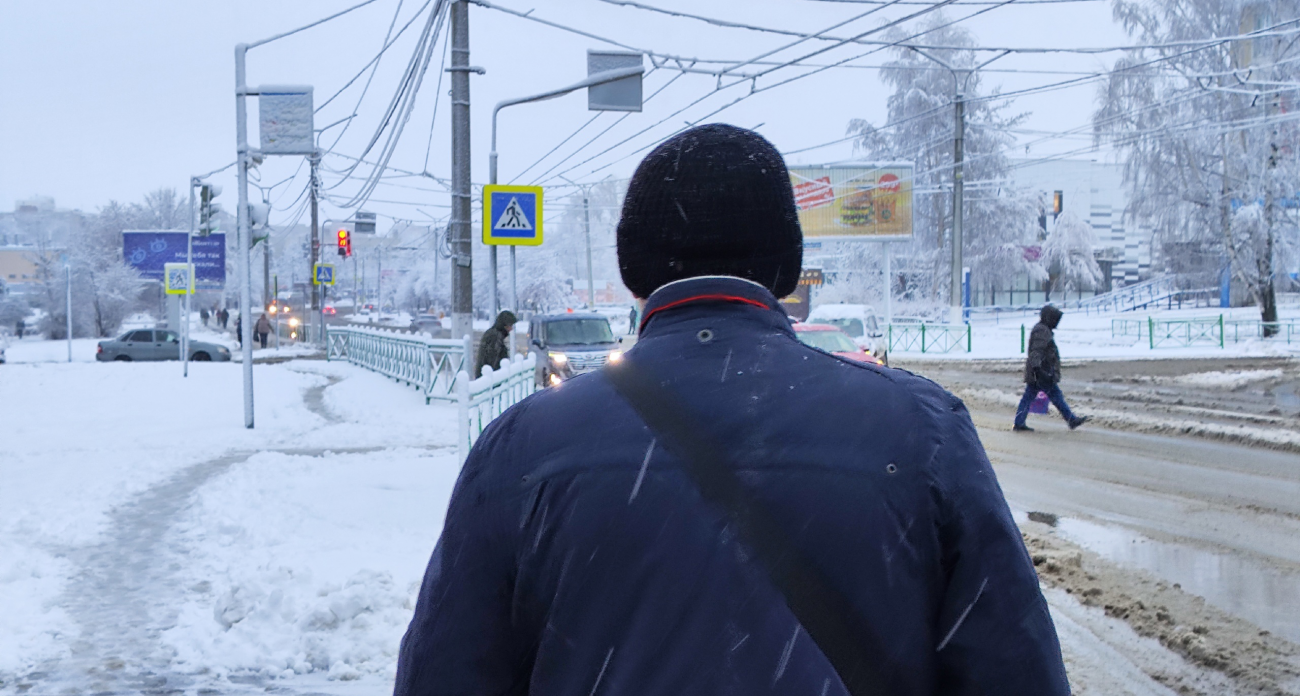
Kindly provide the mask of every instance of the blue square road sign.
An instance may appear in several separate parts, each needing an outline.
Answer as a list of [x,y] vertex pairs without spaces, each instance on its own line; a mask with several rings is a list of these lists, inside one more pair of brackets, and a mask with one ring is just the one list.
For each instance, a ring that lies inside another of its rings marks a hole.
[[313,280],[316,285],[335,285],[334,265],[328,264],[317,264],[314,269],[314,275]]
[[483,243],[491,245],[520,245],[537,246],[543,243],[543,187],[490,185],[484,188],[483,199]]

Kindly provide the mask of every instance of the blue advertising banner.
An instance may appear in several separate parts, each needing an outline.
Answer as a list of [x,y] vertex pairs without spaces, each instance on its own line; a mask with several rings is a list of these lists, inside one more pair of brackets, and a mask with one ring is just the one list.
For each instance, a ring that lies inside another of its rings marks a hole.
[[[137,270],[144,279],[162,281],[164,277],[164,266],[168,263],[185,263],[187,248],[186,241],[187,233],[170,231],[123,231],[123,256],[126,263]],[[192,259],[195,267],[195,284],[197,289],[219,289],[225,286],[226,253],[225,234],[214,233],[206,237],[194,236],[193,241]]]

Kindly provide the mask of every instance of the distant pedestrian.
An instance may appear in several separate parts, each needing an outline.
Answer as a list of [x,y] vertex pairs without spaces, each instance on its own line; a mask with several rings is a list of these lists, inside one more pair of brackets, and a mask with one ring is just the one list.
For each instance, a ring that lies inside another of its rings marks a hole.
[[1045,393],[1072,430],[1091,419],[1087,416],[1076,416],[1069,407],[1059,386],[1061,375],[1060,356],[1052,334],[1063,316],[1062,310],[1048,304],[1040,310],[1040,322],[1033,327],[1029,338],[1024,376],[1026,387],[1016,412],[1013,431],[1028,432],[1034,430],[1025,424],[1031,405],[1040,391]]
[[509,357],[509,351],[506,340],[510,333],[516,321],[516,316],[511,312],[507,310],[501,312],[497,317],[494,325],[485,331],[481,339],[474,372],[475,377],[481,376],[484,366],[491,366],[494,370],[499,368],[501,362]]
[[267,348],[268,336],[272,329],[272,325],[266,313],[262,313],[254,327],[257,341],[262,349]]
[[209,311],[205,308],[201,308],[200,313],[201,324],[205,327],[207,326],[210,316]]
[[234,331],[236,339],[238,344],[242,347],[242,317],[237,316],[235,322],[234,327]]
[[219,318],[220,326],[223,330],[227,328],[229,317],[229,313],[226,308],[222,308],[219,312],[218,316]]
[[638,315],[637,308],[634,304],[630,309],[629,318],[629,322],[628,335],[633,335],[637,333],[637,319]]
[[25,324],[24,320],[20,318],[16,323],[16,332],[17,338],[21,340],[23,338],[25,330]]

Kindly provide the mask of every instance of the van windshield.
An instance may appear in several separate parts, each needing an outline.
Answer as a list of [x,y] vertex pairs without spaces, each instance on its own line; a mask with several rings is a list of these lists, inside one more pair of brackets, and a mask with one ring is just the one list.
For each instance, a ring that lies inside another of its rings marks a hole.
[[824,324],[833,326],[843,331],[851,337],[860,337],[864,335],[864,328],[863,323],[860,319],[854,318],[835,318],[833,319],[817,319],[816,323]]
[[847,352],[854,353],[859,352],[858,347],[846,336],[838,331],[820,330],[797,331],[797,337],[802,343],[827,352]]
[[580,319],[549,322],[546,327],[546,339],[549,344],[560,345],[589,345],[615,342],[608,320],[601,318],[599,319]]

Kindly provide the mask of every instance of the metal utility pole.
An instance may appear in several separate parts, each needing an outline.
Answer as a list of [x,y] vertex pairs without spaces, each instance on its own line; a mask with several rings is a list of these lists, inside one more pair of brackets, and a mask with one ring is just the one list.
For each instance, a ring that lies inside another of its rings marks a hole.
[[[181,355],[183,366],[183,377],[188,378],[190,314],[192,310],[192,296],[195,288],[190,287],[184,299],[184,308],[182,324]],[[196,176],[190,179],[190,206],[189,217],[190,223],[187,238],[187,271],[190,275],[190,283],[194,284],[196,275],[193,271],[192,249],[195,230],[196,207],[195,196],[195,189],[199,182]]]
[[270,262],[271,252],[269,230],[267,230],[267,235],[263,240],[263,267],[264,281],[262,311],[266,311],[276,298],[273,295],[271,291],[271,285]]
[[452,206],[450,222],[452,261],[452,334],[455,339],[472,334],[473,289],[472,284],[471,203],[470,90],[469,73],[474,70],[469,64],[469,3],[465,0],[455,0],[451,5],[451,62],[452,122]]
[[970,67],[956,67],[926,51],[913,48],[914,52],[927,58],[949,71],[954,81],[954,156],[952,214],[953,220],[950,300],[952,316],[950,322],[962,324],[964,320],[962,287],[963,273],[964,146],[965,114],[965,93],[968,89],[970,79],[978,70],[1007,55],[1011,51],[1001,51],[988,60]]
[[320,292],[314,281],[315,267],[319,260],[320,244],[318,209],[318,167],[321,159],[319,151],[309,155],[310,171],[309,193],[311,224],[310,257],[310,264],[308,277],[313,280],[310,284],[311,290],[311,309],[318,312],[319,325],[319,340],[324,346],[324,324],[323,305],[320,299]]
[[588,286],[588,309],[594,310],[594,283],[592,249],[591,240],[589,198],[589,187],[583,187],[584,221],[586,248],[587,274]]
[[72,300],[72,291],[70,263],[65,263],[66,293],[66,308],[65,312],[66,316],[67,350],[67,362],[72,363],[72,342],[73,334],[71,308]]
[[252,365],[251,276],[251,235],[248,204],[248,169],[251,163],[248,141],[247,124],[247,94],[245,62],[248,44],[238,44],[235,48],[236,115],[238,196],[237,223],[239,270],[240,314],[240,335],[244,392],[245,428],[254,428],[253,378]]
[[953,219],[952,236],[952,254],[950,303],[953,309],[952,323],[963,323],[963,296],[962,292],[963,252],[964,167],[964,146],[965,112],[964,95],[959,89],[954,96],[955,118],[953,187],[952,212]]

